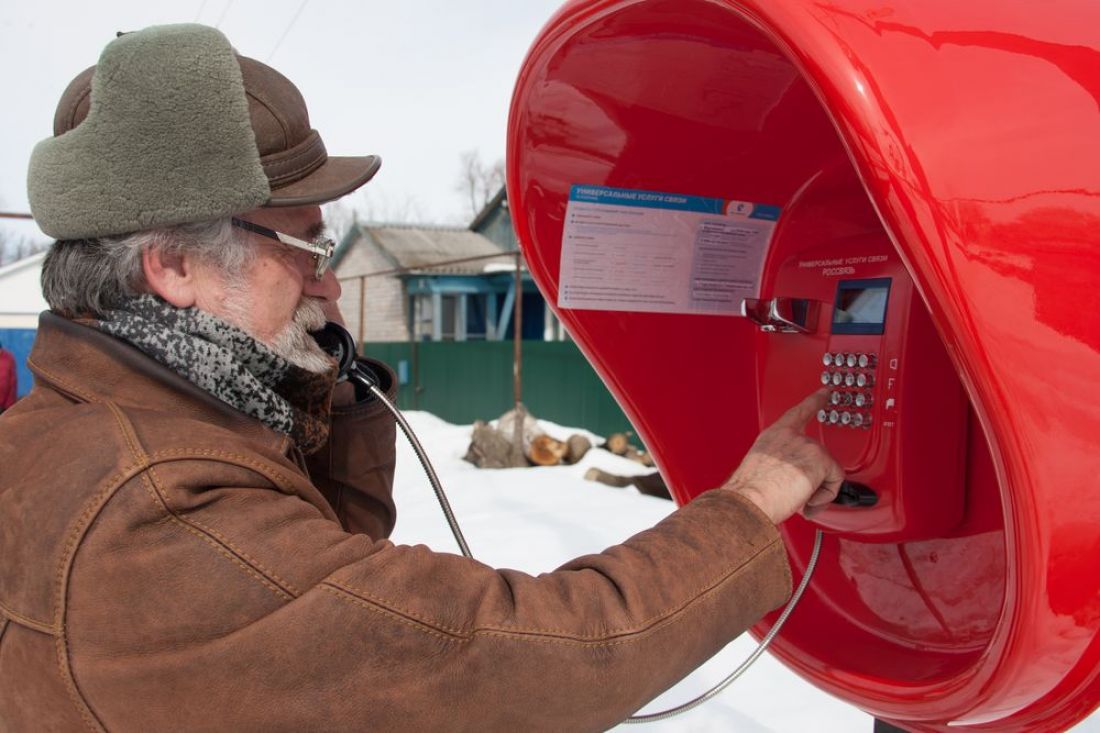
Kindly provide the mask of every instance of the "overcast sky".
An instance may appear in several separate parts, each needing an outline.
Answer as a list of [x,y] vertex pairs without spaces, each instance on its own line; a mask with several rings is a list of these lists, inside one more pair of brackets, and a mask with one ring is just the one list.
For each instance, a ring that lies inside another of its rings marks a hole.
[[367,187],[369,205],[376,214],[410,215],[429,223],[467,223],[469,206],[455,189],[461,152],[475,148],[487,163],[504,157],[507,111],[515,78],[528,47],[562,0],[209,0],[191,0],[163,3],[146,0],[100,0],[91,3],[36,0],[32,2],[7,2],[0,18],[0,61],[5,87],[0,149],[0,210],[29,211],[25,189],[27,161],[34,143],[51,134],[54,106],[71,77],[96,62],[103,47],[121,30],[134,30],[156,24],[196,21],[220,27],[240,53],[271,64],[295,82],[306,98],[313,126],[319,130],[331,155],[378,154],[384,159],[381,171]]

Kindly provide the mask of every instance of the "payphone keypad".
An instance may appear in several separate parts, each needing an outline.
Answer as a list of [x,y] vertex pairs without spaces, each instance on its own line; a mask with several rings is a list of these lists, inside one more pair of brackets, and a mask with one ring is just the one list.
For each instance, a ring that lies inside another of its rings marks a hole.
[[873,420],[871,410],[874,404],[875,369],[877,365],[877,353],[826,352],[822,358],[825,369],[821,374],[821,384],[831,388],[828,407],[817,412],[817,420],[825,426],[856,429],[870,429]]

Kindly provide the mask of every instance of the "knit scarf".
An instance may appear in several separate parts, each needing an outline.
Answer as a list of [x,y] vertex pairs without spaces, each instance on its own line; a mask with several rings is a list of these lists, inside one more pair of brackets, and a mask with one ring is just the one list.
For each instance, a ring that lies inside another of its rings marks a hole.
[[240,329],[213,315],[193,308],[176,308],[152,294],[125,300],[120,309],[109,311],[98,324],[100,329],[131,344],[155,360],[229,405],[257,419],[274,430],[289,435],[303,453],[309,455],[321,448],[328,439],[331,397],[337,371],[314,373],[294,365]]

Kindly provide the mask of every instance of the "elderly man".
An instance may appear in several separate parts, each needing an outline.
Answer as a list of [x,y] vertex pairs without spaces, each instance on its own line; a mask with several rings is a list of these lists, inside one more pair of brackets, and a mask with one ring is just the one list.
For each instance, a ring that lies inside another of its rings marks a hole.
[[[610,727],[691,670],[788,596],[791,577],[775,523],[804,508],[832,500],[842,476],[837,466],[801,429],[822,398],[813,395],[764,433],[730,481],[625,543],[538,577],[490,568],[463,558],[387,542],[395,517],[391,495],[394,429],[381,404],[349,390],[334,395],[335,367],[308,335],[336,313],[339,285],[329,271],[319,204],[349,193],[375,175],[378,158],[329,158],[296,88],[275,70],[236,53],[214,29],[182,24],[122,35],[63,93],[52,137],[36,147],[28,176],[32,208],[42,229],[57,239],[44,264],[43,285],[48,304],[29,363],[37,386],[0,421],[0,730],[405,730],[578,731]],[[392,373],[374,363],[382,388],[392,390]]]

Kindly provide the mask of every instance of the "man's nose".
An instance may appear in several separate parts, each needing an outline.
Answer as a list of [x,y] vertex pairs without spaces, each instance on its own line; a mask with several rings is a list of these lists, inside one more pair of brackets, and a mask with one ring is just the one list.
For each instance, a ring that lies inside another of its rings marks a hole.
[[339,299],[342,292],[342,288],[334,272],[328,268],[320,281],[311,275],[304,280],[303,287],[303,294],[305,295],[335,302]]

